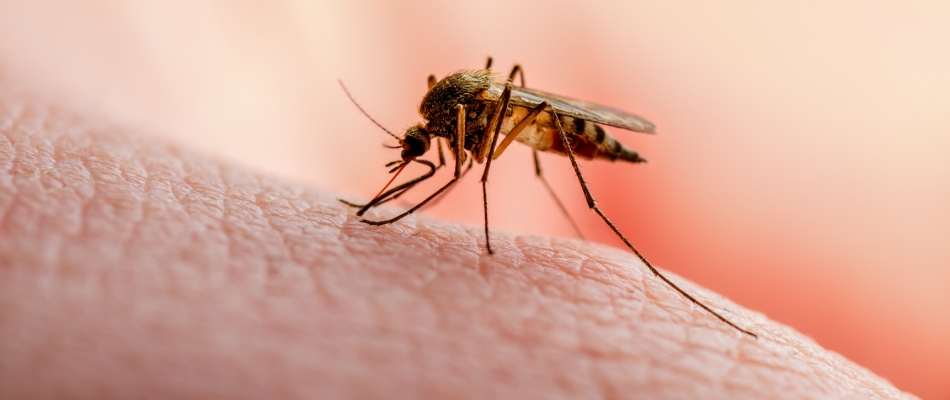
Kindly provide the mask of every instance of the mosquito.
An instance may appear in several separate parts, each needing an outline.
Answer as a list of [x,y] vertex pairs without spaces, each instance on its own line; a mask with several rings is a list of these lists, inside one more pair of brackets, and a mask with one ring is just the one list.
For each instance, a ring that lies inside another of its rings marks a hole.
[[[353,98],[340,81],[347,95],[365,116],[399,142],[400,159],[387,164],[393,177],[366,205],[340,201],[359,209],[356,216],[361,216],[369,209],[399,197],[419,183],[433,176],[437,169],[446,165],[443,147],[447,147],[455,162],[453,179],[415,206],[392,218],[385,220],[361,220],[367,224],[379,226],[393,223],[411,214],[446,192],[472,168],[473,161],[485,165],[481,179],[484,209],[486,250],[492,254],[488,223],[487,183],[492,160],[499,158],[514,140],[533,148],[535,171],[564,214],[570,217],[543,175],[538,155],[539,151],[558,153],[569,158],[588,205],[641,261],[655,275],[690,301],[741,332],[757,338],[755,334],[738,326],[692,296],[666,277],[645,258],[598,206],[578,165],[577,158],[639,163],[646,162],[639,154],[621,143],[605,131],[600,124],[641,133],[655,134],[655,126],[642,117],[609,107],[526,88],[523,68],[516,63],[505,82],[499,82],[491,72],[492,60],[489,56],[485,69],[456,72],[438,81],[433,74],[428,77],[428,90],[419,107],[419,111],[425,122],[410,126],[402,136],[395,135],[372,118]],[[430,169],[423,175],[387,190],[401,172],[412,162],[424,165]],[[438,150],[439,165],[419,158],[429,151],[434,143]],[[520,86],[512,86],[516,78],[520,78]],[[572,227],[579,233],[572,220]]]

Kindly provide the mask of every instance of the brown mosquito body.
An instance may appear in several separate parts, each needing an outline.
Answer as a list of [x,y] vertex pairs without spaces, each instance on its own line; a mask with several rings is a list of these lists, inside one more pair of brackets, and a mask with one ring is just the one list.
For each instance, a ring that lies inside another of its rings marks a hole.
[[[484,203],[486,250],[493,254],[488,227],[487,182],[492,160],[499,157],[514,140],[533,148],[536,174],[569,220],[569,215],[544,178],[537,155],[538,151],[558,153],[569,157],[589,206],[654,274],[689,300],[739,331],[755,337],[753,333],[739,327],[693,297],[663,275],[637,250],[598,206],[577,163],[578,158],[634,162],[646,162],[637,153],[619,142],[603,129],[603,125],[644,133],[655,133],[653,124],[640,117],[617,109],[525,88],[523,70],[516,64],[506,81],[500,82],[490,73],[491,61],[490,57],[485,69],[457,72],[438,81],[433,75],[428,78],[429,88],[418,109],[425,122],[412,126],[400,137],[391,133],[374,120],[377,125],[399,141],[402,159],[387,164],[395,174],[388,184],[367,204],[344,203],[361,209],[356,214],[362,216],[368,209],[399,197],[420,182],[434,175],[437,169],[445,164],[443,141],[454,161],[454,174],[451,180],[417,205],[391,219],[379,221],[362,220],[371,225],[383,225],[395,222],[433,201],[452,187],[475,163],[486,163],[481,179]],[[387,190],[398,174],[412,161],[431,168],[426,174]],[[431,149],[433,144],[438,148],[439,166],[419,158]],[[512,86],[516,77],[520,77],[520,87]],[[372,120],[366,112],[354,102],[361,111]],[[571,219],[575,232],[580,233]]]

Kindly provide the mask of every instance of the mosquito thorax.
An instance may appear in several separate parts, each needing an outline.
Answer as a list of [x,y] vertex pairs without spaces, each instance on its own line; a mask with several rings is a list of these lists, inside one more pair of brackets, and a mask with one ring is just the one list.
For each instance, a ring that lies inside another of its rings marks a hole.
[[461,104],[471,108],[478,94],[490,88],[494,82],[494,78],[486,71],[463,71],[448,76],[437,82],[425,95],[419,107],[420,116],[431,122],[451,121],[455,119],[456,106]]
[[401,154],[401,158],[407,161],[421,156],[427,152],[430,146],[430,138],[429,134],[423,126],[417,124],[407,129],[406,133],[401,141],[402,150]]

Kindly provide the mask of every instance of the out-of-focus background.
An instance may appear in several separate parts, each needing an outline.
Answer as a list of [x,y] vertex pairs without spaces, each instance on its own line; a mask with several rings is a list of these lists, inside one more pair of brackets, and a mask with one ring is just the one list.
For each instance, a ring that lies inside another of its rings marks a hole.
[[[105,1],[93,2],[0,1],[0,84],[166,137],[186,146],[275,175],[361,199],[372,196],[389,177],[382,166],[399,152],[382,147],[395,142],[360,115],[336,84],[339,77],[380,122],[399,132],[419,120],[415,111],[431,72],[440,77],[459,69],[483,67],[487,55],[495,56],[496,72],[506,74],[513,63],[522,63],[530,87],[601,103],[641,114],[658,125],[659,136],[614,130],[610,132],[651,160],[647,165],[584,163],[582,167],[605,210],[653,262],[793,327],[913,393],[928,398],[950,398],[950,140],[950,3],[943,1],[900,3],[879,1],[811,2],[706,1],[466,2],[135,2]],[[533,175],[530,152],[515,144],[492,169],[490,196],[493,227],[535,234],[572,235],[569,227]],[[548,155],[541,159],[555,188],[589,239],[618,246],[620,242],[587,210],[566,158]],[[479,224],[481,204],[474,173],[428,214]],[[449,179],[445,171],[428,189]],[[408,200],[423,199],[425,188]]]

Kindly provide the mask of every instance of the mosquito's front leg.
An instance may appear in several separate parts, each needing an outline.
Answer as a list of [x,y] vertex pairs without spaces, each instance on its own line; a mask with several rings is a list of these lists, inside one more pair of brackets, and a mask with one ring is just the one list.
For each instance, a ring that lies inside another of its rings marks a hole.
[[379,221],[375,221],[363,219],[362,222],[372,225],[386,225],[397,221],[409,215],[423,206],[444,192],[460,179],[462,174],[461,167],[465,160],[465,150],[464,146],[465,142],[465,119],[466,113],[464,105],[457,105],[457,117],[456,140],[457,150],[455,160],[455,173],[452,179],[446,184],[434,193],[415,206],[391,219]]
[[549,107],[548,112],[552,113],[552,118],[557,129],[564,148],[565,148],[588,204],[589,208],[600,216],[603,220],[611,229],[623,242],[644,264],[649,270],[675,290],[692,302],[713,315],[730,326],[744,333],[757,338],[755,334],[738,326],[704,304],[682,289],[662,274],[642,255],[603,212],[597,204],[579,167],[568,138],[560,123],[560,119],[553,107]]
[[538,151],[533,148],[533,156],[535,167],[536,176],[540,179],[542,183],[551,196],[562,213],[570,224],[575,234],[580,238],[584,239],[583,235],[563,204],[559,199],[542,173]]
[[395,199],[399,197],[417,184],[433,176],[437,168],[434,164],[426,160],[416,159],[412,161],[428,166],[430,169],[428,172],[416,178],[395,187],[381,194],[366,204],[358,204],[347,201],[343,199],[337,199],[342,203],[360,209],[357,213],[357,216],[362,216],[368,209]]

